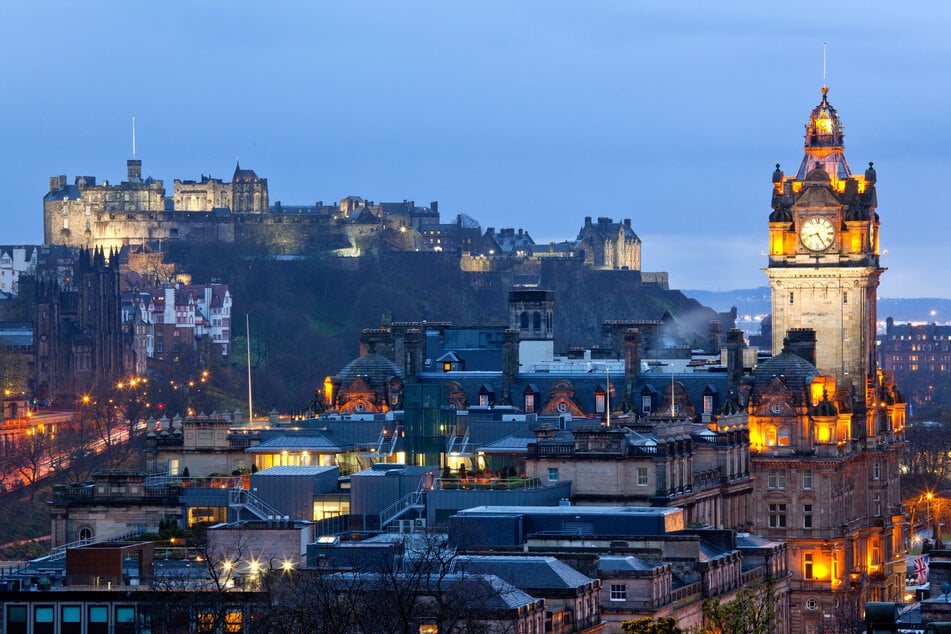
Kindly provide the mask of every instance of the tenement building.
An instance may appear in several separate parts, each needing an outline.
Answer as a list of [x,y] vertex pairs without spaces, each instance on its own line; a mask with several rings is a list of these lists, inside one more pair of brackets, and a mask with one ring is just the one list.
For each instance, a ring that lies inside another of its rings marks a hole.
[[[766,271],[772,291],[773,353],[740,387],[738,420],[749,424],[755,508],[753,533],[788,542],[793,583],[790,612],[793,632],[819,632],[861,613],[866,601],[902,601],[904,586],[904,536],[898,477],[906,407],[890,373],[878,368],[875,349],[876,291],[883,269],[879,264],[879,217],[876,211],[876,175],[871,163],[864,175],[852,175],[844,155],[843,126],[823,87],[821,100],[806,123],[805,154],[797,174],[786,177],[778,167],[773,176],[772,212],[769,218],[769,261]],[[720,417],[719,425],[730,425],[729,417]]]

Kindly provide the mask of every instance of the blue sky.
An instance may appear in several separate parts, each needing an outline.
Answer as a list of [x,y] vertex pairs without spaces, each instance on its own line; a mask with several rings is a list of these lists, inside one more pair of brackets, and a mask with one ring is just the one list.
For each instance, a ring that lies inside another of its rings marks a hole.
[[86,174],[118,182],[131,155],[130,118],[136,116],[137,150],[145,174],[163,179],[170,194],[173,178],[230,177],[236,159],[269,180],[271,200],[292,204],[335,201],[352,193],[377,201],[439,201],[444,219],[465,212],[486,226],[526,228],[538,243],[573,238],[586,216],[629,217],[643,241],[644,270],[667,270],[674,288],[723,290],[767,284],[763,272],[772,169],[777,161],[790,174],[801,161],[803,126],[822,86],[822,43],[828,42],[828,96],[845,123],[847,157],[854,173],[876,164],[884,257],[883,297],[951,296],[943,243],[951,228],[944,185],[951,167],[951,120],[947,115],[950,6],[943,3],[727,2],[388,1],[384,2],[93,2],[4,2],[0,8],[0,140],[7,179],[0,189],[0,243],[38,243],[42,238],[41,200],[52,174]]

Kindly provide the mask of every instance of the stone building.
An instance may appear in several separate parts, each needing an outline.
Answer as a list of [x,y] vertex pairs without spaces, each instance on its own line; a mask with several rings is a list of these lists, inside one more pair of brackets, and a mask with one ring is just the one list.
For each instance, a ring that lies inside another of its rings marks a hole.
[[823,88],[820,104],[813,110],[806,125],[805,155],[796,176],[786,178],[778,168],[773,176],[773,210],[769,218],[769,263],[766,270],[772,290],[773,357],[759,365],[739,389],[736,414],[718,419],[719,428],[749,425],[751,472],[754,478],[754,532],[789,543],[792,583],[791,620],[794,632],[824,632],[832,623],[845,628],[848,614],[860,613],[866,601],[900,601],[905,591],[904,522],[898,485],[906,407],[890,372],[879,370],[875,353],[876,291],[883,269],[879,263],[879,217],[876,211],[876,176],[871,164],[863,177],[851,175],[845,158],[841,123]]
[[35,278],[34,345],[34,374],[33,393],[41,399],[55,398],[65,403],[72,403],[92,386],[104,380],[110,382],[134,366],[131,334],[122,325],[119,271],[117,253],[111,253],[108,259],[102,249],[92,252],[81,250],[60,280],[53,271]]
[[[169,285],[154,292],[141,292],[133,295],[135,334],[134,348],[146,358],[170,358],[191,353],[199,348],[199,342],[206,338],[213,348],[215,359],[227,360],[231,352],[231,315],[232,299],[227,285],[214,283],[202,285]],[[205,365],[211,362],[212,358],[198,358],[198,364]],[[141,366],[144,359],[136,358],[137,363]]]
[[886,321],[886,332],[880,336],[879,354],[882,369],[893,373],[909,403],[917,408],[926,408],[934,404],[936,390],[951,377],[951,326],[933,323],[927,324],[896,323],[890,316]]
[[599,217],[595,224],[590,217],[586,217],[584,225],[579,232],[577,240],[580,245],[576,248],[585,250],[585,261],[595,268],[626,269],[637,271],[641,270],[641,241],[632,228],[630,218],[617,223],[606,217]]
[[117,247],[123,244],[122,240],[132,237],[112,230],[117,226],[105,221],[120,220],[132,220],[137,217],[155,218],[167,208],[163,182],[149,177],[143,180],[141,176],[141,160],[133,159],[127,161],[127,180],[113,186],[106,180],[100,185],[96,185],[96,178],[91,176],[77,176],[73,184],[69,184],[65,175],[50,178],[50,188],[43,201],[44,213],[44,244],[60,244],[90,248],[94,246]]

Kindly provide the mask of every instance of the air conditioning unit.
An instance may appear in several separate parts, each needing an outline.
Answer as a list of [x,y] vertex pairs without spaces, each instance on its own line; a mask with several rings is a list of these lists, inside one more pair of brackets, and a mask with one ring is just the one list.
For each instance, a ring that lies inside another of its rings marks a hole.
[[419,518],[415,519],[415,527],[420,528],[425,528],[426,524],[426,519],[424,518]]

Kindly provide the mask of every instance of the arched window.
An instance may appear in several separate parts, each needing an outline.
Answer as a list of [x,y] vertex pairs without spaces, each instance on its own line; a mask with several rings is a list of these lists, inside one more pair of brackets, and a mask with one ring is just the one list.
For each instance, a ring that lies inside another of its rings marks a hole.
[[91,528],[87,526],[85,526],[79,529],[78,536],[79,540],[84,541],[92,540],[93,536],[93,532]]
[[537,311],[533,313],[533,320],[532,318],[533,323],[532,325],[533,331],[541,331],[541,313]]
[[529,317],[527,312],[522,312],[520,316],[520,328],[523,330],[527,330],[529,326]]

